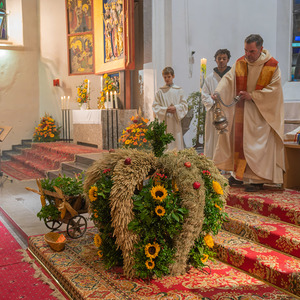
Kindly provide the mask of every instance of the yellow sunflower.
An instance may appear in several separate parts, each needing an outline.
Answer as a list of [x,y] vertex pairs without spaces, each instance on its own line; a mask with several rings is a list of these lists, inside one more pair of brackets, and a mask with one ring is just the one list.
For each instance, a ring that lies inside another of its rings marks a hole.
[[223,195],[223,191],[220,184],[216,181],[213,181],[213,187],[214,191],[218,194]]
[[207,254],[203,254],[203,257],[201,258],[201,262],[204,263],[207,261],[209,256]]
[[214,244],[214,243],[213,239],[211,235],[207,234],[204,238],[204,240],[206,244],[209,248],[213,248]]
[[160,248],[159,244],[155,243],[152,244],[148,243],[145,247],[145,255],[150,258],[153,259],[157,257],[160,250]]
[[104,257],[103,256],[103,254],[102,250],[99,250],[97,253],[100,258]]
[[92,186],[89,191],[89,198],[92,203],[94,201],[97,200],[97,196],[98,188],[96,186]]
[[168,194],[166,189],[162,186],[160,185],[156,185],[158,186],[154,186],[151,190],[151,194],[153,198],[153,199],[157,200],[162,201],[166,198]]
[[147,260],[145,264],[146,264],[147,269],[152,270],[154,268],[155,264],[153,260],[151,259],[149,260]]
[[99,248],[101,245],[102,244],[102,240],[99,234],[96,234],[94,237],[94,242],[97,248]]
[[165,214],[165,210],[164,207],[160,206],[156,206],[155,211],[157,215],[161,217]]

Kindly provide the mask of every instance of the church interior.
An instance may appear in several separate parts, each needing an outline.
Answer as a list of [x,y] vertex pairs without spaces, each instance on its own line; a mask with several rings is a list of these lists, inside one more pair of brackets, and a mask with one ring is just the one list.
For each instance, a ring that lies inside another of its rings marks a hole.
[[[0,254],[0,285],[4,299],[190,299],[215,300],[277,299],[284,300],[300,299],[300,75],[300,0],[266,0],[262,1],[214,0],[0,0]],[[263,39],[263,45],[279,63],[283,102],[282,117],[284,163],[283,182],[266,184],[257,192],[248,192],[240,185],[227,181],[231,174],[205,155],[205,110],[203,104],[203,85],[216,68],[215,52],[219,49],[230,49],[229,66],[233,66],[238,59],[245,54],[244,39],[251,34],[259,34]],[[188,104],[188,113],[193,112],[182,135],[184,150],[163,152],[165,145],[148,152],[152,142],[171,139],[155,121],[152,104],[160,87],[165,85],[162,70],[169,65],[175,70],[174,85],[181,87]],[[79,190],[75,198],[71,192]]]

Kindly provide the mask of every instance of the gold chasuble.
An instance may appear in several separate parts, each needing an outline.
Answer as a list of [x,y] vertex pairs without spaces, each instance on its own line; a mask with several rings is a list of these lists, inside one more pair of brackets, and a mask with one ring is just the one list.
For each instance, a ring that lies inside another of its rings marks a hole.
[[[245,170],[247,163],[244,155],[243,142],[243,134],[244,112],[244,104],[245,100],[241,100],[236,104],[235,117],[235,142],[234,147],[235,151],[234,156],[234,169],[236,176],[236,178],[242,180]],[[244,56],[237,60],[236,65],[235,73],[236,77],[236,95],[239,95],[239,91],[247,91],[247,80],[248,66]],[[265,63],[263,67],[257,82],[255,90],[261,90],[265,87],[270,83],[278,64],[278,63],[273,57]]]
[[279,184],[283,182],[284,158],[284,146],[283,142],[284,126],[284,118],[283,95],[281,83],[281,75],[278,63],[270,54],[267,50],[263,49],[259,58],[254,62],[250,62],[244,57],[237,60],[233,65],[230,71],[225,74],[219,83],[215,91],[220,94],[221,98],[226,105],[230,105],[235,97],[241,91],[247,91],[253,100],[239,101],[236,105],[229,107],[222,106],[228,121],[227,133],[219,134],[213,161],[220,170],[233,171],[233,175],[238,179],[242,179],[245,184],[254,183],[275,183]]

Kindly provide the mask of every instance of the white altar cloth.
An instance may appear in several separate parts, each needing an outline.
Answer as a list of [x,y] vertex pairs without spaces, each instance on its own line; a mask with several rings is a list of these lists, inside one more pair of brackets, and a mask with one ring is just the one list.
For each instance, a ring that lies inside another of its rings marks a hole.
[[95,110],[72,110],[73,118],[73,124],[101,124],[101,114],[102,110],[97,109]]

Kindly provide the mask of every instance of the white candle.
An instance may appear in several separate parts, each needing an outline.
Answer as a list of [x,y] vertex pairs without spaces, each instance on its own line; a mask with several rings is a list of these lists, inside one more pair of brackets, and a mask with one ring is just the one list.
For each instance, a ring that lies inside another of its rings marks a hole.
[[63,107],[64,110],[66,107],[66,96],[64,96]]
[[100,91],[102,91],[103,87],[103,77],[101,74],[100,79]]
[[115,108],[118,109],[118,105],[117,94],[115,90],[114,92],[114,96]]
[[109,101],[108,96],[108,92],[106,92],[106,100],[107,108],[109,108]]
[[61,96],[61,109],[63,109],[63,96]]
[[89,79],[88,81],[87,94],[89,94]]
[[207,59],[206,58],[202,58],[201,61],[201,66],[204,65],[206,65],[207,61]]
[[67,109],[69,109],[70,96],[68,96],[67,100],[68,98],[67,103]]
[[113,102],[113,95],[111,90],[110,95],[110,100],[112,104]]

